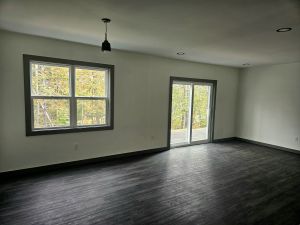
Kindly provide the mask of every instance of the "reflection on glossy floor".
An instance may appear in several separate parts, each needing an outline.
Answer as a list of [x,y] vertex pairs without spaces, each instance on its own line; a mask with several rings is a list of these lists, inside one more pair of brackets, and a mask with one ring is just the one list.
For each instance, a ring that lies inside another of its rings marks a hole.
[[258,224],[267,225],[295,225],[300,223],[300,159],[299,155],[236,141],[222,144],[209,144],[175,149],[145,157],[137,157],[125,160],[118,160],[54,172],[5,182],[1,181],[0,190],[0,224],[28,225],[33,224],[100,224],[107,225],[118,224],[122,225],[133,224],[145,225],[150,224],[175,225],[193,224],[210,225]]

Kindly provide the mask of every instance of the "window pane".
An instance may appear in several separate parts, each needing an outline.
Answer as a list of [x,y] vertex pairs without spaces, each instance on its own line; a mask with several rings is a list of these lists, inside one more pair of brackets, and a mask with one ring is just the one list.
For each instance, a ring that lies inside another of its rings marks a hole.
[[44,128],[59,127],[63,127],[70,126],[70,109],[69,111],[70,105],[69,100],[45,99],[33,99],[34,117],[34,128]]
[[106,90],[105,71],[88,69],[78,68],[77,67],[75,73],[76,79],[75,83],[76,87],[76,96],[102,97],[106,96]]
[[102,125],[106,124],[106,101],[104,100],[85,100],[79,99],[81,100],[77,100],[77,125],[81,126],[88,125]]
[[31,94],[39,96],[69,96],[70,91],[69,82],[69,67],[65,66],[44,65],[35,63],[31,63]]

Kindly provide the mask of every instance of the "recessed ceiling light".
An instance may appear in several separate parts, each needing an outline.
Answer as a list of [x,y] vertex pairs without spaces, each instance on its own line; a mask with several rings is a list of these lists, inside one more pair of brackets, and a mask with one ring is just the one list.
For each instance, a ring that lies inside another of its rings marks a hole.
[[245,63],[241,65],[245,66],[250,66],[250,64],[248,63]]
[[287,32],[292,30],[292,28],[288,27],[286,28],[280,28],[275,31],[277,32]]
[[180,55],[184,55],[186,53],[182,52],[178,52],[175,54]]

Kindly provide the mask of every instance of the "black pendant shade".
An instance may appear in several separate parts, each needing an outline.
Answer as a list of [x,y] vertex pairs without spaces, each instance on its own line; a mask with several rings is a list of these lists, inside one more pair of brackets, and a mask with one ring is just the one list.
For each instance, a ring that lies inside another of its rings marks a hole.
[[106,39],[103,43],[102,41],[102,46],[101,50],[104,51],[111,51],[111,45],[110,44]]
[[102,20],[105,24],[105,29],[106,27],[105,34],[105,39],[102,44],[101,50],[104,52],[107,51],[111,51],[111,46],[107,39],[107,22],[108,24],[111,20],[107,18],[103,18]]

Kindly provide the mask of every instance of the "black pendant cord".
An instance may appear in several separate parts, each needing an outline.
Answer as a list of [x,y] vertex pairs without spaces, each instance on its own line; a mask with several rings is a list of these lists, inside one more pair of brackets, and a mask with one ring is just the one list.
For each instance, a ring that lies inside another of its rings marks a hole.
[[107,22],[105,22],[105,28],[106,26],[105,35],[105,40],[107,40]]

